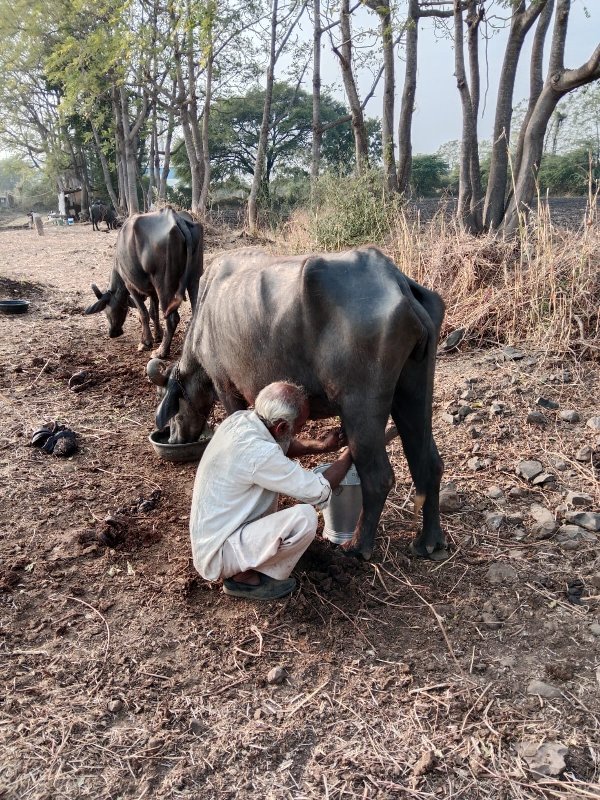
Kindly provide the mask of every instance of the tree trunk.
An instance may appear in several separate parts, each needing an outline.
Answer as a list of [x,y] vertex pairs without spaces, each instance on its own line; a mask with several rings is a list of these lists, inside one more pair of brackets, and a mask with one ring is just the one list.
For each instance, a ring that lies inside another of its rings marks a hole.
[[172,138],[175,125],[175,115],[174,108],[176,92],[176,84],[174,80],[171,99],[171,103],[168,114],[167,129],[165,139],[163,167],[160,177],[158,196],[160,200],[165,200],[167,196],[168,177],[170,169],[171,151]]
[[479,26],[483,13],[483,9],[479,12],[477,5],[477,0],[469,0],[467,12],[467,38],[469,58],[471,121],[470,119],[471,133],[469,175],[471,186],[471,194],[470,211],[473,228],[478,232],[482,230],[482,201],[483,197],[478,146],[478,140],[477,123],[480,93],[479,59],[478,52],[478,36]]
[[108,162],[103,151],[98,131],[93,121],[90,119],[90,124],[94,140],[96,150],[100,163],[107,192],[115,210],[120,210],[118,200],[114,190]]
[[333,48],[340,62],[344,86],[350,109],[352,126],[355,143],[356,171],[359,175],[365,172],[369,165],[368,152],[368,140],[362,107],[360,101],[353,71],[349,0],[341,0],[340,13],[341,44],[339,49]]
[[406,41],[405,46],[405,74],[400,113],[398,132],[398,190],[406,195],[409,191],[412,163],[412,149],[411,134],[416,90],[418,39],[419,9],[418,0],[409,0],[408,15],[405,28]]
[[504,212],[507,187],[508,166],[514,85],[522,46],[526,35],[548,1],[533,2],[527,10],[525,0],[521,0],[513,12],[510,30],[500,77],[492,142],[491,162],[484,209],[484,222],[486,229],[498,228],[501,223]]
[[199,213],[204,217],[206,213],[207,204],[210,182],[211,170],[209,144],[209,124],[210,106],[212,99],[213,54],[212,35],[212,27],[209,32],[210,40],[208,44],[208,51],[206,55],[206,75],[205,98],[202,125],[203,176],[203,179],[199,203]]
[[455,74],[462,104],[462,117],[463,121],[459,173],[458,217],[462,225],[471,232],[476,232],[475,221],[472,216],[471,207],[473,196],[471,180],[471,162],[473,147],[473,141],[476,135],[472,111],[471,98],[467,82],[464,59],[463,28],[463,11],[458,0],[455,0],[454,22],[455,66]]
[[261,185],[265,162],[270,114],[271,109],[276,58],[276,37],[278,21],[277,17],[278,11],[278,0],[273,0],[272,7],[270,45],[270,56],[266,79],[266,84],[264,106],[252,184],[248,200],[248,222],[250,235],[256,235],[257,231],[258,209],[257,199]]
[[508,234],[513,234],[519,225],[521,215],[526,217],[534,196],[538,171],[543,151],[545,133],[552,114],[559,100],[570,91],[600,78],[600,45],[598,45],[587,62],[577,69],[564,69],[564,53],[570,6],[570,0],[557,0],[554,26],[548,73],[544,86],[531,114],[523,139],[523,153],[515,183],[514,195],[511,199],[504,219],[503,230]]
[[398,190],[398,178],[396,173],[394,135],[393,131],[394,119],[395,84],[394,61],[394,42],[392,34],[392,24],[389,0],[381,0],[377,8],[377,12],[381,18],[381,31],[384,67],[384,95],[382,125],[382,142],[384,177],[385,185],[388,192],[395,194]]
[[[544,85],[543,70],[543,62],[544,46],[554,7],[554,0],[546,0],[540,14],[534,38],[530,63],[530,94],[528,104],[528,108],[521,126],[512,165],[513,179],[519,172],[521,163],[526,129],[536,104],[541,94]],[[509,186],[509,195],[512,195],[512,186]],[[507,207],[505,202],[503,211]]]
[[120,105],[123,131],[125,186],[128,215],[139,213],[139,203],[137,189],[137,179],[138,175],[137,162],[137,154],[133,147],[133,140],[130,127],[127,91],[125,87],[120,87]]
[[313,55],[313,76],[312,85],[313,89],[312,104],[312,138],[310,180],[313,188],[319,174],[322,141],[321,116],[321,40],[322,36],[320,0],[314,0],[313,4],[314,12]]

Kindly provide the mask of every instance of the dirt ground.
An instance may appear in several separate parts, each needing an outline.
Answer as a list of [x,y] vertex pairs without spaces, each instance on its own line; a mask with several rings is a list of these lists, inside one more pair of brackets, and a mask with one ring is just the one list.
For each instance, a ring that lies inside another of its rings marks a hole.
[[[44,238],[29,230],[0,231],[0,298],[28,298],[29,314],[0,317],[0,618],[1,622],[0,789],[1,798],[136,798],[331,798],[600,798],[600,543],[595,533],[573,538],[535,533],[532,505],[538,503],[564,519],[566,490],[588,493],[587,510],[599,511],[600,434],[585,423],[599,413],[600,373],[598,362],[564,360],[520,346],[524,358],[506,361],[501,348],[439,356],[433,426],[446,469],[444,481],[455,483],[457,511],[442,515],[453,556],[443,564],[409,558],[408,545],[414,534],[410,482],[399,443],[389,445],[397,480],[381,519],[377,550],[371,564],[348,561],[324,540],[317,540],[298,568],[300,589],[288,599],[260,605],[232,599],[198,578],[191,567],[187,527],[195,465],[161,462],[148,445],[157,397],[143,374],[148,355],[136,353],[140,325],[131,313],[122,339],[108,340],[104,315],[84,317],[81,310],[93,300],[90,282],[106,287],[117,232],[97,233],[85,226],[47,227]],[[60,459],[29,445],[34,429],[57,420],[77,433],[78,453]],[[538,459],[555,481],[537,487],[514,472],[522,459]],[[534,754],[543,743],[553,745],[547,775],[536,773]],[[68,387],[72,374],[89,373],[80,392]],[[286,671],[283,683],[269,683],[268,673],[278,665]],[[544,426],[525,422],[533,408],[545,414]],[[538,396],[557,401],[559,411],[535,406]],[[578,410],[580,422],[563,422],[559,412]],[[187,310],[172,348],[180,353]],[[582,462],[574,457],[585,444],[595,451]],[[462,422],[457,411],[467,402],[472,412]]]

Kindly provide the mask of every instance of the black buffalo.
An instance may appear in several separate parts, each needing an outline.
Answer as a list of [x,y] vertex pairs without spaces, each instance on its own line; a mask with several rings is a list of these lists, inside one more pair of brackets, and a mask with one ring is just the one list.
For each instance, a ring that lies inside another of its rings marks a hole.
[[199,435],[217,396],[228,413],[247,407],[266,384],[283,379],[302,385],[308,392],[312,419],[340,415],[362,486],[363,510],[347,550],[368,560],[372,555],[377,524],[395,478],[385,449],[385,429],[390,413],[400,435],[416,491],[415,510],[423,509],[423,530],[413,544],[414,551],[424,556],[443,555],[445,544],[439,521],[439,489],[443,466],[432,435],[432,402],[436,347],[445,309],[440,297],[402,274],[391,260],[373,246],[333,255],[276,257],[256,250],[231,251],[215,259],[201,280],[199,305],[185,337],[180,363],[157,371],[158,362],[150,362],[148,372],[164,393],[156,415],[157,427],[164,428],[170,420],[170,442],[194,441]]
[[119,225],[119,221],[116,213],[111,207],[101,202],[97,201],[91,205],[89,212],[92,223],[93,230],[100,231],[98,223],[104,221],[107,226],[107,231],[113,229],[117,229]]
[[[187,292],[191,305],[195,307],[202,268],[202,226],[194,221],[187,213],[165,208],[158,212],[134,215],[127,220],[119,232],[116,243],[115,264],[111,274],[109,289],[103,293],[95,285],[91,286],[99,301],[85,309],[85,314],[92,314],[105,310],[109,323],[109,336],[113,338],[121,335],[129,304],[135,306],[140,313],[142,328],[142,341],[137,350],[151,349],[153,341],[149,323],[151,317],[155,331],[155,343],[163,342],[155,354],[162,359],[168,357],[172,338],[180,318],[177,310]],[[166,319],[166,334],[164,340],[159,315],[159,307]],[[145,305],[145,297],[150,297],[150,315]]]

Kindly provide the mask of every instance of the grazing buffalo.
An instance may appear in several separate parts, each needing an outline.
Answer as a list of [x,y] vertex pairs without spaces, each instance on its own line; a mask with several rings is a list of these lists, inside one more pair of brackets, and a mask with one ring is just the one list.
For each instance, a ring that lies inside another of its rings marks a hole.
[[233,251],[219,256],[207,270],[201,282],[199,306],[188,329],[179,363],[170,367],[155,361],[148,364],[148,375],[162,388],[162,399],[156,413],[157,427],[164,428],[170,420],[170,442],[185,442],[197,439],[217,396],[228,414],[248,406],[265,385],[278,380],[294,381],[307,389],[312,419],[340,415],[362,486],[363,509],[351,542],[344,546],[351,554],[371,558],[377,525],[394,477],[385,447],[385,429],[390,413],[400,435],[416,491],[415,511],[423,510],[423,528],[412,549],[421,556],[444,556],[445,543],[439,521],[439,489],[443,466],[432,435],[432,402],[436,347],[445,309],[441,298],[408,278],[378,248],[366,247],[335,255],[273,256],[254,250]]
[[93,230],[100,231],[98,223],[104,221],[107,226],[106,230],[117,229],[119,225],[118,217],[114,210],[109,206],[101,202],[97,201],[91,205],[89,212],[92,223]]
[[[137,308],[140,314],[142,327],[142,341],[137,350],[151,349],[153,341],[149,323],[151,318],[154,326],[156,343],[162,343],[156,353],[159,358],[167,358],[174,333],[180,318],[177,310],[187,292],[193,310],[196,303],[199,279],[202,272],[202,227],[185,212],[177,212],[167,207],[158,212],[134,215],[127,220],[119,232],[116,243],[115,264],[111,274],[109,289],[102,293],[96,285],[91,286],[99,300],[85,310],[85,314],[93,314],[105,310],[109,323],[109,336],[113,338],[121,335],[129,304]],[[164,338],[159,316],[159,307],[166,319],[166,334]],[[145,297],[150,297],[150,315],[145,305]]]

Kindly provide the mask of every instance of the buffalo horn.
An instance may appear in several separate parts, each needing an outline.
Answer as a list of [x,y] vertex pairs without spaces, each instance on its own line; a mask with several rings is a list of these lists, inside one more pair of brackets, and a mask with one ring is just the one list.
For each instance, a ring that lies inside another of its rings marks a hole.
[[148,363],[146,367],[146,372],[149,379],[158,386],[165,386],[167,382],[167,377],[164,372],[166,365],[161,359],[153,358]]
[[102,299],[103,294],[97,286],[96,284],[92,284],[91,286],[92,290],[98,299]]

